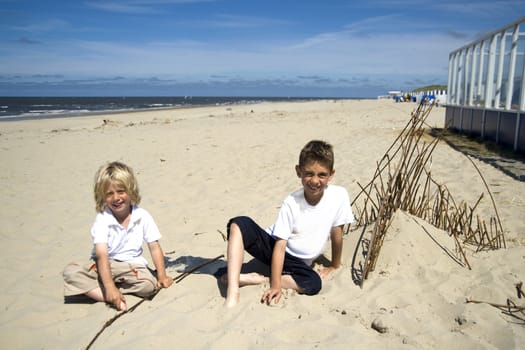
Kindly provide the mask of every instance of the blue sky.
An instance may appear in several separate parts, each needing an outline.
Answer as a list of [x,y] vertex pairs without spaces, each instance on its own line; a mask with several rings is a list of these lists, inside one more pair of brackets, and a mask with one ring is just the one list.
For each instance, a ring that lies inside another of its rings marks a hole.
[[450,52],[525,15],[525,0],[434,1],[384,0],[353,1],[347,0],[118,0],[65,0],[49,1],[0,0],[0,96],[185,96],[308,96],[331,97],[374,97],[390,90],[408,90],[421,86],[447,83],[448,56]]

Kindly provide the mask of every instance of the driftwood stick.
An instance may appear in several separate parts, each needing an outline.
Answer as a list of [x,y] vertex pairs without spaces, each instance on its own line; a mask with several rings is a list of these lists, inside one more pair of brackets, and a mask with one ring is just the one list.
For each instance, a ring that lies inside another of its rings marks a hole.
[[433,179],[431,174],[432,154],[444,136],[444,131],[428,143],[423,138],[425,121],[431,110],[420,104],[404,128],[379,161],[372,180],[363,186],[359,183],[360,191],[351,204],[364,197],[364,207],[359,216],[358,225],[367,225],[376,220],[365,259],[361,279],[361,288],[370,271],[374,270],[384,237],[390,225],[393,213],[400,209],[428,221],[437,227],[447,231],[454,240],[459,258],[471,269],[466,253],[465,246],[469,244],[477,247],[477,251],[505,247],[504,233],[495,202],[487,183],[475,163],[467,156],[481,178],[490,197],[496,218],[491,217],[489,228],[476,213],[483,197],[483,192],[472,207],[464,202],[456,202],[446,185],[440,184]]
[[222,254],[212,259],[210,259],[192,268],[191,269],[180,274],[174,278],[173,279],[175,283],[179,283],[181,281],[186,277],[195,271],[203,267],[216,261],[225,256]]
[[522,289],[523,283],[524,282],[520,282],[515,285],[517,291],[517,295],[520,300],[523,295],[525,298],[525,294]]
[[[107,328],[112,324],[119,318],[128,313],[132,312],[146,300],[151,300],[160,292],[160,288],[149,298],[143,298],[130,308],[124,311],[118,313],[112,317],[112,318],[105,322],[103,326],[99,331],[92,339],[88,345],[87,344],[86,350],[89,350],[94,343],[103,332]],[[214,258],[206,261],[202,263],[179,275],[173,279],[175,283],[179,283],[183,279],[193,272],[204,266],[214,262],[225,255],[222,254]]]
[[228,241],[227,240],[227,235],[222,232],[222,231],[217,229],[218,232],[221,236],[224,242]]
[[131,308],[125,311],[118,313],[112,317],[112,318],[105,322],[103,326],[92,339],[88,345],[86,346],[86,350],[89,350],[94,343],[103,332],[103,331],[107,328],[115,321],[119,318],[126,313],[131,312],[133,311],[138,304],[142,303],[145,299],[142,299],[135,305]]
[[[492,202],[494,210],[501,233],[503,234],[504,231],[501,222],[497,208],[494,198],[491,191],[490,190],[488,185],[480,170],[471,158],[471,157],[467,156],[466,157],[471,163],[474,167],[480,176],[480,177],[483,182]],[[505,236],[502,236],[503,240],[503,247],[506,248],[506,243],[504,237]]]
[[512,305],[508,304],[501,304],[484,301],[475,300],[466,298],[466,303],[487,304],[494,307],[499,308],[503,308],[507,310],[516,311],[525,310],[525,306]]

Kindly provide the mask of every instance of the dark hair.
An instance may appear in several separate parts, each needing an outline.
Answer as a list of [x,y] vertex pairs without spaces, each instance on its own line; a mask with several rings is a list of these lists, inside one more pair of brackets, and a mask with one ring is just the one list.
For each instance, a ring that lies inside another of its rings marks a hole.
[[308,162],[316,161],[327,167],[331,171],[333,171],[334,165],[334,154],[332,145],[324,141],[316,140],[312,140],[306,144],[303,148],[300,153],[299,160],[299,166],[304,167]]

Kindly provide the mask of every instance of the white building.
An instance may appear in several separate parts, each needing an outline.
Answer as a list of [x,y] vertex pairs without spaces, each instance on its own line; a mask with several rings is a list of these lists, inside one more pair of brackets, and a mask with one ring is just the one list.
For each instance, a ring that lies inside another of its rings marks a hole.
[[450,53],[449,58],[448,96],[446,114],[446,126],[451,128],[508,146],[519,152],[525,153],[525,125],[523,118],[525,111],[525,16],[518,20]]

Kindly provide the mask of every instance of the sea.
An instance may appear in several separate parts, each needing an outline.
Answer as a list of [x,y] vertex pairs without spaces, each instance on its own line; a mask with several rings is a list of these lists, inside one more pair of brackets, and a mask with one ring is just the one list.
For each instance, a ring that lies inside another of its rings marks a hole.
[[252,104],[264,102],[295,101],[318,100],[323,98],[303,98],[269,97],[196,97],[189,96],[166,97],[159,97],[0,97],[0,122],[4,121],[27,120],[72,117],[110,113],[173,108],[181,108],[205,106],[221,106],[245,104]]

